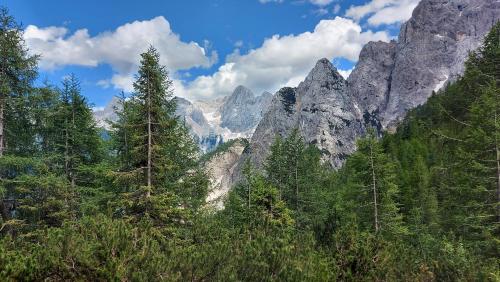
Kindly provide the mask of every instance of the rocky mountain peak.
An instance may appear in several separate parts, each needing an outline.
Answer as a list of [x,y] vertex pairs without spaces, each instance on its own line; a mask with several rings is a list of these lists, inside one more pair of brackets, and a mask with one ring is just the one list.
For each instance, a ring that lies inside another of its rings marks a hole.
[[249,101],[253,101],[255,97],[254,93],[249,89],[244,86],[240,85],[240,86],[236,87],[232,93],[226,100],[225,104],[229,105],[230,104],[241,104],[245,103]]
[[[422,0],[414,11],[411,19],[402,25],[398,41],[384,42],[369,42],[361,51],[358,63],[346,82],[327,58],[319,60],[303,82],[296,88],[283,88],[278,91],[271,103],[270,109],[258,125],[250,143],[249,153],[242,156],[241,162],[248,158],[259,168],[267,156],[270,146],[277,135],[286,136],[294,128],[298,128],[305,142],[314,144],[322,151],[323,159],[335,167],[341,166],[348,155],[355,151],[357,139],[365,134],[367,127],[375,127],[381,132],[397,124],[409,110],[425,102],[436,91],[463,73],[465,61],[469,52],[479,47],[484,36],[500,17],[500,0]],[[238,169],[233,179],[238,180]]]
[[326,83],[330,83],[334,86],[339,80],[341,85],[345,80],[338,72],[337,70],[329,60],[325,58],[318,60],[318,61],[313,69],[309,73],[305,80],[305,83],[315,81],[321,81]]
[[272,98],[272,95],[266,94],[256,97],[251,90],[243,86],[238,86],[228,98],[224,102],[220,109],[221,117],[221,127],[226,128],[234,132],[246,132],[250,130],[253,131],[253,130],[261,119],[269,104]]

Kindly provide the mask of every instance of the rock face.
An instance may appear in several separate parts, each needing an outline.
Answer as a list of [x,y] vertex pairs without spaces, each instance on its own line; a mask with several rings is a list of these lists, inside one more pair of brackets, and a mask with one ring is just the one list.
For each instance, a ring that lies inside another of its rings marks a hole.
[[494,23],[500,19],[500,1],[492,0],[423,0],[415,9],[410,20],[402,25],[396,48],[391,76],[388,84],[390,90],[386,96],[385,103],[379,104],[383,108],[380,112],[380,120],[384,128],[391,127],[401,120],[408,110],[424,103],[432,95],[432,91],[437,91],[449,81],[455,80],[464,70],[464,65],[468,52],[479,47],[485,34],[490,30]]
[[340,166],[347,156],[354,151],[356,138],[364,132],[363,122],[361,112],[354,99],[348,92],[347,83],[327,59],[321,59],[304,81],[296,88],[285,87],[277,92],[272,101],[270,107],[259,124],[251,140],[248,152],[240,161],[238,167],[233,176],[233,182],[240,179],[240,170],[245,160],[249,157],[254,166],[261,167],[276,136],[286,137],[294,128],[298,129],[306,143],[314,144],[321,150],[324,161],[329,162],[334,166]]
[[208,204],[216,209],[223,209],[223,203],[231,186],[231,176],[246,145],[241,140],[237,140],[226,150],[216,154],[204,164],[204,168],[207,174],[209,175],[211,183],[208,196],[206,200]]
[[191,131],[198,137],[200,137],[208,135],[210,127],[208,122],[205,117],[203,113],[200,109],[196,107],[189,101],[183,98],[175,97],[176,102],[177,104],[177,108],[175,114],[190,127]]
[[356,100],[359,106],[363,111],[363,119],[364,123],[375,127],[381,131],[382,127],[379,120],[379,114],[383,112],[389,96],[395,57],[396,53],[397,44],[394,40],[389,43],[380,42],[370,42],[364,46],[360,54],[358,63],[348,78],[348,91]]
[[[177,108],[175,114],[188,126],[193,137],[198,143],[202,152],[210,152],[223,142],[234,139],[251,137],[258,123],[267,109],[273,95],[265,91],[261,96],[256,96],[247,88],[243,86],[239,86],[234,90],[233,94],[227,97],[219,98],[209,101],[198,101],[192,102],[186,99],[179,97],[174,98],[177,104]],[[117,117],[114,110],[120,108],[119,101],[115,96],[110,103],[103,109],[94,111],[94,117],[98,126],[109,129],[109,125],[106,121],[116,121]]]
[[[326,59],[320,60],[305,80],[296,88],[284,88],[278,91],[271,103],[269,110],[258,125],[250,143],[248,152],[241,157],[239,167],[248,157],[256,167],[260,167],[267,156],[270,145],[277,135],[286,136],[294,128],[298,128],[305,141],[317,145],[323,153],[323,159],[336,168],[342,165],[345,158],[355,150],[356,139],[365,134],[368,127],[375,127],[379,133],[396,125],[404,116],[408,110],[425,103],[432,94],[463,73],[467,53],[479,47],[484,37],[496,21],[500,20],[500,0],[423,0],[414,11],[410,20],[402,25],[398,41],[386,42],[369,42],[361,51],[358,63],[346,82]],[[239,169],[233,174],[233,181],[239,180]]]
[[254,129],[257,125],[265,112],[272,98],[272,94],[265,92],[256,98],[251,90],[243,86],[238,86],[228,98],[224,102],[220,109],[221,119],[221,127],[227,128],[233,132],[243,132]]
[[108,121],[116,121],[118,117],[117,116],[115,112],[115,108],[119,107],[119,98],[113,96],[112,100],[103,109],[95,110],[94,109],[93,115],[94,113],[94,118],[98,127],[103,127],[101,128],[109,129],[110,125],[109,127]]

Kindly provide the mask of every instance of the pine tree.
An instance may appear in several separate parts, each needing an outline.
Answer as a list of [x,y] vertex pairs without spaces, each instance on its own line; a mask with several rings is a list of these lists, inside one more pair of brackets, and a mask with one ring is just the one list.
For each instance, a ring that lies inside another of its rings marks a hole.
[[373,131],[370,131],[367,137],[358,141],[358,151],[351,156],[346,165],[347,169],[348,177],[344,201],[348,206],[345,210],[353,210],[362,227],[366,229],[391,235],[398,235],[406,232],[406,228],[402,225],[402,216],[399,211],[399,207],[397,201],[399,192],[399,188],[396,183],[396,176],[395,165],[384,152],[380,142],[377,141]]
[[22,119],[22,115],[16,115],[16,111],[22,110],[22,108],[26,93],[30,90],[32,83],[37,75],[37,69],[36,67],[38,56],[32,56],[28,55],[27,49],[24,44],[23,37],[23,32],[21,26],[16,23],[13,17],[9,15],[6,8],[0,7],[0,157],[4,155],[7,147],[11,142],[14,143],[17,136],[7,136],[10,129],[9,120],[10,122],[17,117]]
[[324,169],[320,162],[320,153],[318,149],[311,145],[306,146],[304,141],[296,128],[284,139],[278,137],[271,146],[270,153],[266,160],[265,167],[266,175],[269,181],[273,186],[278,187],[279,193],[279,198],[286,202],[289,208],[294,211],[297,224],[302,228],[324,219],[327,213],[328,208],[325,206],[324,197],[327,191],[324,185]]
[[82,95],[78,79],[73,74],[63,80],[63,85],[59,95],[59,102],[55,108],[55,112],[52,118],[55,135],[54,153],[61,158],[60,163],[68,180],[73,188],[80,184],[85,183],[86,180],[81,178],[79,174],[79,169],[88,166],[96,164],[102,159],[101,140],[93,118],[92,112],[85,99]]
[[[197,166],[197,160],[198,148],[190,136],[186,127],[180,123],[175,115],[176,104],[173,98],[172,82],[169,78],[167,69],[159,63],[160,59],[158,52],[151,46],[146,53],[141,54],[141,64],[134,85],[135,91],[128,101],[125,101],[122,111],[119,115],[119,121],[113,125],[114,129],[113,135],[121,165],[117,179],[117,186],[127,187],[124,192],[128,195],[126,204],[129,215],[156,219],[161,218],[172,221],[180,221],[174,217],[179,216],[178,206],[191,207],[199,207],[206,194],[207,179]],[[163,217],[169,214],[173,216],[169,219]]]

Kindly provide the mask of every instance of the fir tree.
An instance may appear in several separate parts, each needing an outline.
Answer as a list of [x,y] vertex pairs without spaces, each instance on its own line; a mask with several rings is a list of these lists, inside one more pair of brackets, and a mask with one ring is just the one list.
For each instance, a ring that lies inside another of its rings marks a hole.
[[402,217],[399,211],[398,200],[399,188],[396,183],[396,176],[395,165],[384,152],[380,142],[377,141],[372,130],[367,137],[358,141],[358,150],[347,162],[348,182],[345,200],[348,204],[352,205],[361,225],[366,229],[393,235],[401,234],[406,232],[406,228],[402,225]]
[[156,219],[171,214],[170,221],[176,221],[175,217],[179,215],[178,206],[193,207],[199,207],[206,194],[207,179],[198,167],[196,161],[198,150],[184,125],[180,123],[175,115],[176,104],[173,98],[172,82],[169,78],[167,69],[159,63],[160,59],[158,52],[151,46],[148,51],[141,55],[141,64],[134,85],[135,91],[129,101],[124,102],[123,112],[119,114],[119,121],[113,125],[115,129],[113,135],[121,165],[117,180],[118,186],[129,187],[123,190],[128,194],[127,203],[129,214]]
[[23,115],[18,113],[23,109],[26,93],[30,90],[32,83],[37,75],[37,65],[38,56],[29,56],[23,40],[23,31],[20,25],[16,23],[13,17],[8,14],[8,10],[4,7],[0,7],[0,158],[5,152],[7,147],[12,145],[14,151],[17,136],[8,135],[9,130],[15,128],[13,124],[9,125],[17,118],[22,119]]

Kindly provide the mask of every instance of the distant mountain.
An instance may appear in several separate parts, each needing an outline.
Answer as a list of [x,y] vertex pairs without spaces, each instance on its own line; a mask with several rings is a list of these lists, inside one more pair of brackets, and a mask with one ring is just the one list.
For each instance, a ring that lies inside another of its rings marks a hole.
[[245,132],[250,130],[254,130],[257,125],[266,111],[269,104],[272,98],[272,94],[265,92],[262,95],[255,97],[254,93],[249,89],[243,86],[238,86],[229,97],[225,100],[220,109],[221,117],[221,122],[220,127],[227,128],[233,132]]
[[[272,94],[265,92],[259,96],[255,96],[252,91],[243,86],[238,86],[230,96],[206,101],[196,101],[192,102],[184,98],[179,97],[175,97],[177,105],[176,114],[189,128],[194,138],[198,143],[202,152],[207,152],[211,151],[223,142],[239,138],[250,138],[266,110],[272,98]],[[94,116],[98,125],[109,130],[109,125],[106,121],[113,121],[117,119],[115,108],[120,108],[118,98],[114,97],[104,109],[94,110]]]
[[119,99],[116,97],[114,95],[112,99],[105,107],[101,109],[95,109],[93,113],[94,114],[94,118],[98,127],[103,127],[101,128],[109,129],[109,123],[106,121],[114,121],[118,118],[115,112],[115,108],[120,106],[119,105]]

